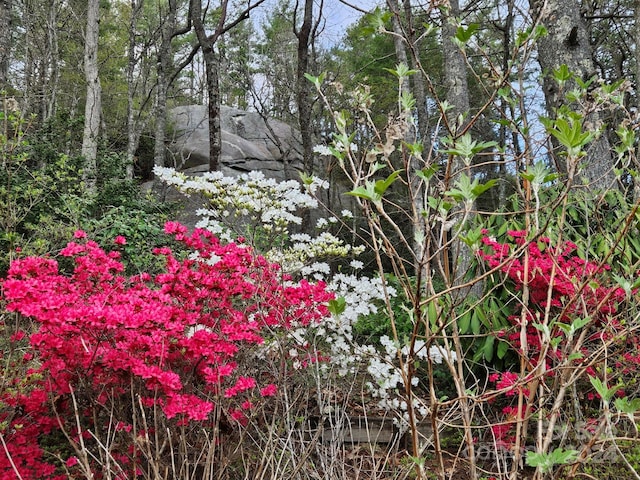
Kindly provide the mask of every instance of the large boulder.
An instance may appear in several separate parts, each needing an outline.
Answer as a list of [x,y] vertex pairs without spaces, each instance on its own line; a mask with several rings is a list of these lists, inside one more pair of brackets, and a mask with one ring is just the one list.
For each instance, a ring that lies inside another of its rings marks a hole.
[[[267,176],[280,180],[298,178],[298,173],[302,168],[302,151],[299,132],[290,126],[280,121],[271,119],[267,121],[258,113],[245,111],[223,106],[220,119],[222,140],[221,171],[226,174],[234,174],[256,170],[263,172]],[[169,112],[170,134],[169,152],[172,165],[177,169],[194,173],[207,170],[209,162],[209,135],[207,106],[189,105],[174,108]]]

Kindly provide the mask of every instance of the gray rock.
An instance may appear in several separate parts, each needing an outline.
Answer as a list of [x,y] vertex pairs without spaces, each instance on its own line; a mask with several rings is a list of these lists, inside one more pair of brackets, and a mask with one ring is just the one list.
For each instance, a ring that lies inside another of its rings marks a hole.
[[[280,180],[298,178],[298,173],[302,168],[302,151],[299,132],[283,122],[271,119],[266,122],[258,113],[244,111],[224,106],[221,109],[221,134],[222,140],[221,171],[226,174],[231,174],[256,170],[261,171],[267,176]],[[209,161],[209,135],[207,111],[206,106],[190,105],[173,108],[169,113],[171,140],[169,147],[170,163],[176,169],[195,173],[207,170]]]

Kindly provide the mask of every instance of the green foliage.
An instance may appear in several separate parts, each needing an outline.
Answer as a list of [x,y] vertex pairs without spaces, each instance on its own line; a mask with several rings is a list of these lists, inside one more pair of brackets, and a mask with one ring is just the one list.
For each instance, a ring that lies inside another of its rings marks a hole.
[[[384,305],[377,305],[378,309],[377,313],[373,313],[365,316],[360,316],[358,320],[353,327],[354,333],[358,342],[364,344],[370,342],[377,343],[382,336],[386,335],[393,339],[393,333],[389,316],[386,312]],[[398,293],[398,295],[390,299],[395,322],[395,327],[399,338],[406,338],[410,336],[413,328],[413,323],[406,307],[408,300],[404,294],[399,280],[394,276],[389,274],[385,277],[389,286],[395,289]]]
[[364,187],[358,187],[347,193],[347,195],[356,196],[370,201],[377,204],[381,202],[384,195],[387,190],[394,182],[402,172],[401,170],[396,170],[384,180],[370,181],[366,181]]
[[[11,99],[3,99],[4,110],[0,112],[0,121],[1,131],[6,133],[0,136],[0,204],[4,206],[0,211],[0,272],[4,272],[19,249],[29,252],[33,248],[39,253],[47,252],[55,240],[55,236],[61,232],[62,228],[53,228],[51,232],[41,231],[43,225],[50,225],[49,219],[56,217],[56,212],[69,206],[66,197],[74,195],[81,190],[77,162],[64,154],[55,154],[51,151],[33,150],[27,135],[30,123],[17,109],[12,106]],[[39,158],[33,155],[39,151],[45,153]]]
[[605,404],[609,404],[609,403],[618,390],[622,387],[622,384],[617,384],[610,388],[601,380],[597,377],[589,376],[589,379],[596,392],[600,397]]
[[[119,206],[108,209],[98,218],[92,218],[85,221],[83,227],[90,235],[96,241],[104,248],[108,250],[117,248],[121,252],[123,260],[129,270],[127,274],[135,274],[145,271],[153,273],[161,270],[164,264],[164,259],[152,253],[154,248],[166,245],[167,237],[163,232],[163,225],[169,219],[167,213],[150,205],[145,211],[140,204],[137,209],[130,206]],[[128,242],[124,245],[116,247],[112,241],[118,236],[124,236]],[[179,245],[171,245],[175,249]]]
[[565,465],[575,461],[579,452],[576,450],[566,450],[562,448],[555,448],[552,452],[546,453],[541,453],[529,451],[527,452],[526,461],[527,465],[538,468],[544,473],[547,473],[553,470],[553,468],[559,465]]
[[466,202],[474,202],[478,197],[496,184],[498,180],[492,179],[485,183],[480,183],[478,178],[474,178],[472,182],[467,174],[461,174],[458,179],[454,183],[454,188],[444,193],[459,202],[465,201]]
[[444,144],[448,147],[441,152],[453,155],[460,156],[466,165],[470,165],[472,158],[481,151],[496,147],[498,144],[494,141],[489,141],[479,142],[473,139],[469,133],[466,133],[454,140],[450,138],[444,140]]
[[[404,70],[398,70],[393,37],[388,32],[392,30],[391,19],[392,15],[388,10],[378,8],[372,12],[361,17],[359,21],[348,28],[342,44],[331,52],[337,64],[327,69],[340,74],[336,79],[347,93],[344,104],[352,105],[351,92],[361,91],[366,84],[367,96],[372,100],[369,105],[373,122],[379,129],[388,122],[388,113],[395,110],[398,97],[397,83],[400,76],[412,75],[413,71],[404,65]],[[442,54],[439,46],[438,31],[430,26],[428,17],[417,14],[414,19],[415,36],[421,38],[419,51],[421,66],[433,76],[436,85],[440,85],[439,77],[442,73]]]
[[[113,248],[112,239],[118,235],[128,236],[137,242],[153,247],[160,238],[162,227],[167,218],[167,208],[161,209],[151,200],[141,197],[139,187],[134,181],[125,179],[126,163],[123,155],[110,152],[102,152],[100,158],[100,181],[95,196],[87,195],[82,182],[82,159],[63,153],[73,141],[77,121],[63,114],[51,120],[38,131],[30,131],[31,126],[18,110],[8,109],[5,99],[5,110],[0,113],[1,130],[9,134],[0,136],[0,201],[3,207],[0,211],[0,276],[4,274],[11,260],[18,255],[42,255],[55,252],[64,246],[74,231],[79,228],[92,232],[105,248]],[[154,262],[151,255],[137,258],[137,251],[149,252],[151,248],[136,250],[125,245],[124,253],[130,257],[132,268],[142,270]]]
[[598,136],[599,132],[590,131],[585,129],[583,125],[584,118],[579,114],[565,109],[561,113],[555,120],[545,119],[541,119],[548,133],[555,137],[562,146],[566,148],[566,155],[570,158],[577,158],[585,155],[585,146]]

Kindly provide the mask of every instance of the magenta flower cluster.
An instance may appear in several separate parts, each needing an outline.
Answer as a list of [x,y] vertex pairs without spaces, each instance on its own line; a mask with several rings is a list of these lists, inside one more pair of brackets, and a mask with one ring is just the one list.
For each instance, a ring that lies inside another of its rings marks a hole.
[[[5,448],[0,448],[0,479],[16,478],[16,468],[22,479],[67,478],[61,471],[61,462],[49,461],[41,440],[61,430],[69,419],[79,414],[87,431],[99,426],[93,425],[88,405],[72,406],[73,395],[108,409],[118,402],[131,405],[132,394],[144,408],[156,409],[176,425],[211,421],[216,407],[230,419],[241,422],[258,399],[277,394],[277,387],[268,379],[257,379],[239,372],[237,357],[244,348],[263,343],[266,333],[321,321],[328,315],[327,304],[333,297],[322,283],[294,282],[275,266],[243,245],[224,244],[204,229],[189,233],[183,225],[169,221],[164,230],[196,254],[181,260],[168,248],[157,248],[154,253],[165,258],[166,269],[158,275],[143,273],[127,278],[117,249],[127,242],[122,236],[115,239],[115,251],[106,252],[79,230],[60,255],[74,261],[72,274],[61,274],[57,260],[41,256],[14,260],[2,285],[6,308],[36,321],[33,329],[13,335],[13,341],[29,341],[20,363],[27,373],[1,392],[0,421]],[[124,465],[136,455],[131,447],[122,451]],[[64,468],[74,468],[76,457],[69,457]],[[81,433],[70,424],[68,432],[77,437]],[[121,430],[132,429],[125,418]]]

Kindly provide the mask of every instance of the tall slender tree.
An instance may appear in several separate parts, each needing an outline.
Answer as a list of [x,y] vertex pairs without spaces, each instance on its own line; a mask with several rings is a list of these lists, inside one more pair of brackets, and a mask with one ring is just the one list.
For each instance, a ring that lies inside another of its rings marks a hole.
[[209,150],[209,170],[214,171],[219,170],[220,165],[221,145],[220,110],[219,65],[219,58],[214,46],[221,36],[242,22],[248,19],[251,11],[262,4],[265,0],[250,1],[246,7],[238,12],[234,18],[229,19],[229,0],[221,0],[219,8],[215,10],[213,32],[208,34],[206,29],[208,13],[214,13],[202,8],[201,0],[191,0],[189,15],[204,59],[208,100]]
[[99,0],[88,0],[86,31],[85,36],[84,69],[87,90],[85,108],[85,114],[82,149],[82,154],[85,160],[84,179],[89,191],[95,190],[97,177],[97,156],[99,133],[101,118],[101,102],[102,96],[98,65],[99,16]]
[[322,1],[320,3],[320,12],[317,17],[318,21],[314,22],[314,0],[305,0],[302,12],[302,23],[298,27],[296,18],[299,13],[298,2],[294,11],[294,32],[298,40],[297,53],[296,86],[296,90],[299,126],[302,140],[304,169],[309,172],[312,170],[313,154],[313,142],[311,84],[306,79],[305,74],[312,73],[311,68],[311,50],[321,17]]
[[12,0],[0,0],[0,90],[5,88],[8,82],[8,71],[10,62],[12,38]]
[[[155,166],[164,166],[165,158],[165,144],[168,94],[171,81],[174,77],[172,69],[174,52],[172,46],[172,40],[179,35],[187,33],[191,30],[190,15],[187,23],[183,27],[177,28],[177,16],[179,4],[177,0],[168,0],[165,9],[158,3],[158,13],[160,21],[160,37],[158,49],[156,66],[157,82],[155,105],[155,128],[154,161]],[[192,61],[193,55],[189,55],[188,62]]]
[[[548,114],[553,118],[558,108],[566,103],[565,94],[576,83],[570,80],[563,88],[554,77],[553,71],[565,64],[573,75],[584,82],[590,80],[597,72],[585,22],[581,15],[580,3],[573,0],[531,0],[530,5],[534,16],[539,23],[546,28],[547,34],[538,40],[538,60],[543,74],[543,88]],[[610,188],[616,184],[616,177],[613,171],[613,161],[610,144],[607,135],[603,134],[591,143],[582,162],[581,174],[590,185],[600,190]],[[586,120],[591,124],[591,129],[601,128],[604,123],[603,112],[593,111]],[[575,166],[566,164],[560,156],[555,157],[558,170],[572,177]]]

